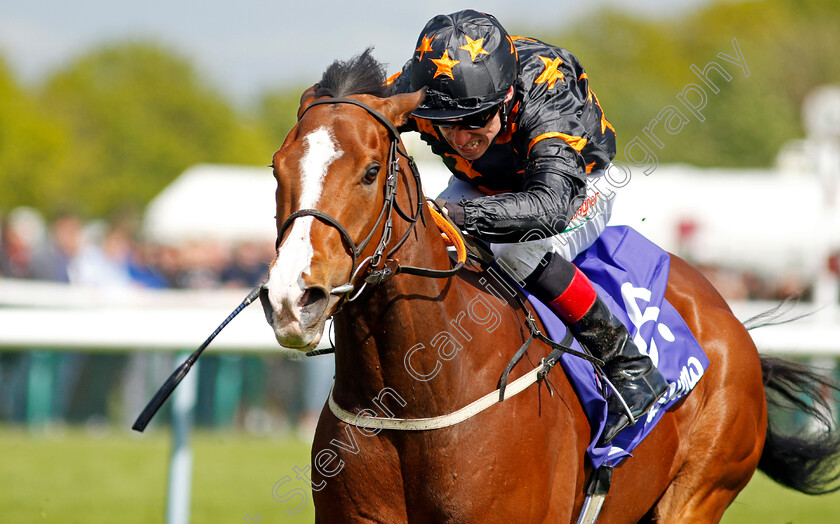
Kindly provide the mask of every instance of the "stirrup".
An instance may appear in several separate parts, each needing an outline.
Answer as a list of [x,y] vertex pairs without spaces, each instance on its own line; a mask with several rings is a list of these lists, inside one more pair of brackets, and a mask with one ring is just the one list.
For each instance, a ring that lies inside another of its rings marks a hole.
[[[624,427],[636,425],[637,420],[633,414],[629,406],[626,402],[624,398],[619,391],[606,376],[606,373],[602,373],[601,379],[608,385],[612,392],[616,396],[629,419],[629,423]],[[661,396],[655,399],[654,402],[655,403]]]

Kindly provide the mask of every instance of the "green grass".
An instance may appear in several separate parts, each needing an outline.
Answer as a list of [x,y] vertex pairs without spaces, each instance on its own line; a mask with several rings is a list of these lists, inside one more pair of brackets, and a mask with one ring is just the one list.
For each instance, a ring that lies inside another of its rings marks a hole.
[[840,523],[840,492],[821,496],[808,496],[779,486],[762,473],[756,473],[752,480],[728,509],[722,520],[722,524],[831,524]]
[[[164,521],[170,438],[163,429],[141,438],[119,431],[97,438],[77,429],[39,436],[17,429],[0,427],[0,524],[52,523],[61,524],[159,523]],[[192,439],[194,456],[191,523],[246,523],[248,515],[254,520],[261,514],[260,523],[312,523],[314,512],[306,482],[296,478],[295,467],[307,467],[309,460],[309,445],[295,438],[261,438],[235,434],[197,432]],[[818,497],[805,496],[780,487],[759,473],[724,516],[723,524],[799,524],[840,522],[840,494]],[[306,493],[306,501],[293,493]],[[301,502],[304,508],[294,513]]]
[[[169,436],[163,431],[139,438],[125,433],[113,433],[105,437],[92,437],[82,430],[68,430],[60,434],[37,436],[21,430],[2,428],[0,432],[0,524],[52,523],[59,524],[144,524],[164,522],[169,456],[172,445]],[[314,509],[307,489],[307,500],[303,508],[295,512],[302,499],[298,496],[284,496],[297,489],[307,488],[306,482],[297,479],[293,467],[306,467],[309,462],[309,445],[293,438],[276,439],[198,432],[192,438],[194,461],[191,508],[191,523],[246,523],[246,514],[254,519],[261,514],[260,523],[301,523],[314,521]],[[279,487],[276,493],[281,502],[273,499],[272,488],[286,476],[290,479]]]

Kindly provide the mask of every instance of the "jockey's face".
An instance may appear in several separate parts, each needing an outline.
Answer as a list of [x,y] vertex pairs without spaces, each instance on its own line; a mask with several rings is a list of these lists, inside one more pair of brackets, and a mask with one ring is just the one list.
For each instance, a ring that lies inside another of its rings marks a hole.
[[476,129],[472,129],[468,127],[455,125],[444,127],[438,127],[439,131],[444,138],[459,155],[468,160],[475,160],[481,157],[487,150],[493,142],[501,129],[501,120],[498,112],[487,122],[484,127]]

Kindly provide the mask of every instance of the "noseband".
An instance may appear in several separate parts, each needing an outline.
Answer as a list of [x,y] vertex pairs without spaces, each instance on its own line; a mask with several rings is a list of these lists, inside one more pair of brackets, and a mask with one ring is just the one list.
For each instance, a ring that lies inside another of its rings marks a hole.
[[[426,225],[423,209],[424,200],[420,176],[413,158],[407,154],[400,140],[399,132],[394,124],[381,113],[364,103],[350,98],[326,98],[312,102],[301,114],[299,120],[314,106],[325,104],[353,104],[365,110],[388,130],[390,139],[389,154],[385,188],[384,203],[376,222],[365,238],[357,245],[347,231],[337,219],[317,209],[301,209],[290,214],[279,228],[276,249],[278,249],[284,234],[296,219],[305,216],[312,216],[337,230],[346,244],[352,259],[352,270],[348,282],[332,289],[329,294],[342,296],[349,301],[355,300],[369,283],[376,284],[383,283],[395,274],[406,273],[435,278],[446,278],[454,275],[465,263],[460,259],[453,268],[446,270],[437,270],[400,265],[391,257],[407,239],[419,219]],[[410,216],[402,210],[396,200],[398,175],[402,170],[399,164],[399,155],[406,159],[415,181],[418,199],[414,214]],[[391,239],[394,210],[410,224],[405,234],[386,252]],[[378,230],[384,221],[382,236],[374,252],[360,263],[359,258]],[[355,288],[354,280],[364,271],[362,286],[351,296]]]
[[[459,260],[453,268],[446,270],[437,270],[401,265],[390,258],[407,239],[416,224],[418,216],[425,226],[423,211],[424,200],[421,183],[415,162],[405,151],[399,139],[399,132],[389,119],[364,103],[349,98],[325,98],[311,103],[303,112],[301,118],[314,105],[347,103],[361,107],[388,129],[391,141],[389,155],[384,204],[376,223],[366,237],[357,246],[345,228],[334,218],[316,209],[301,209],[291,214],[283,223],[278,232],[277,249],[285,232],[298,217],[312,216],[335,228],[347,244],[353,260],[353,269],[348,282],[331,290],[332,295],[341,295],[348,301],[354,301],[368,284],[376,284],[384,282],[397,273],[405,273],[435,278],[446,278],[452,276],[465,265],[466,252],[459,249]],[[560,345],[549,339],[538,330],[536,322],[520,296],[516,295],[520,307],[526,314],[526,321],[531,334],[508,363],[500,379],[498,389],[459,411],[450,415],[417,420],[395,419],[389,422],[380,417],[367,417],[374,426],[359,422],[359,415],[348,412],[337,406],[330,392],[329,406],[335,416],[346,423],[363,427],[423,430],[447,427],[467,419],[495,403],[494,397],[498,394],[499,403],[506,398],[507,379],[511,370],[519,361],[535,337],[553,348],[551,353],[532,371],[514,382],[509,396],[514,395],[546,376],[565,351],[602,365],[602,361],[585,353],[578,352],[568,347],[571,341],[571,332],[567,330],[567,337]],[[402,155],[407,161],[416,184],[418,200],[413,216],[409,216],[401,209],[396,201],[397,177],[400,170],[398,155]],[[391,238],[393,209],[409,223],[406,233],[385,253]],[[379,228],[384,219],[384,229],[380,241],[372,255],[358,263],[358,259]],[[355,289],[354,281],[365,268],[362,285],[354,295],[349,296]],[[313,350],[306,355],[312,356],[332,350]],[[454,228],[452,235],[460,235],[460,231]],[[383,267],[377,269],[385,256]]]

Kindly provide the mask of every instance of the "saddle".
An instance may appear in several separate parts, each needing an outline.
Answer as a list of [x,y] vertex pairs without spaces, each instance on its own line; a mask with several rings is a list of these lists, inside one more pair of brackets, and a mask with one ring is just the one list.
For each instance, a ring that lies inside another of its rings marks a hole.
[[[595,468],[616,466],[632,454],[633,449],[650,433],[665,412],[694,388],[709,365],[709,360],[680,315],[664,298],[671,259],[668,253],[628,226],[608,226],[594,244],[578,255],[573,262],[593,283],[599,295],[628,329],[640,351],[648,354],[670,385],[668,392],[638,423],[623,430],[609,445],[599,446],[598,441],[606,420],[606,385],[598,378],[597,359],[593,359],[573,337],[563,322],[550,308],[507,277],[509,284],[520,290],[542,321],[549,343],[554,349],[547,359],[552,364],[558,360],[570,379],[593,429],[591,442],[586,452]],[[493,256],[484,243],[468,236],[463,236],[470,258],[485,269],[493,267]],[[500,390],[503,396],[508,374],[525,351],[525,344],[510,361],[500,378]],[[506,277],[504,272],[497,269],[496,273]],[[442,211],[439,216],[448,218]],[[543,338],[538,330],[536,337]],[[533,333],[537,326],[530,326]]]

